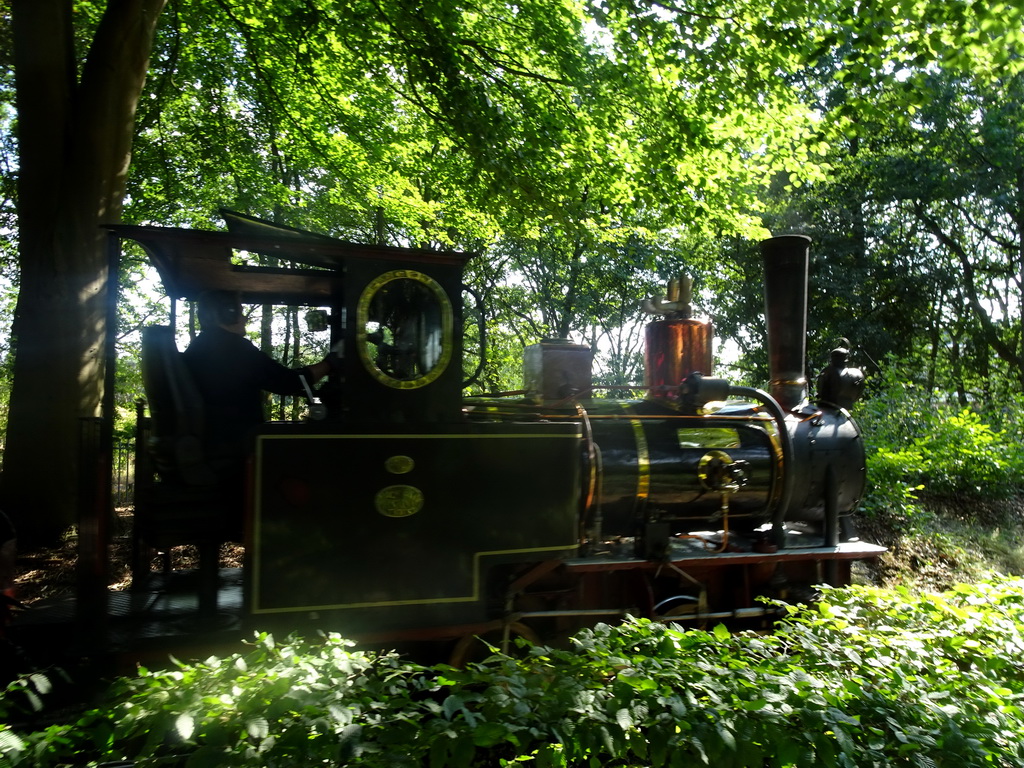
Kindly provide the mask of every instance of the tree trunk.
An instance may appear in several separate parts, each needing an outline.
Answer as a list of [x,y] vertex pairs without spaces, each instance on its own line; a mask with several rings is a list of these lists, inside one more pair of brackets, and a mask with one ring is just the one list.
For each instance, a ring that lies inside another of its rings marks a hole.
[[953,235],[945,230],[938,219],[928,214],[925,205],[920,201],[914,201],[915,216],[957,260],[960,264],[962,279],[960,284],[967,307],[980,327],[979,341],[995,352],[998,357],[1008,364],[1010,371],[1020,384],[1024,385],[1024,356],[1016,345],[1010,345],[1002,337],[996,323],[992,318],[977,284],[976,269],[967,246]]
[[14,519],[23,543],[50,543],[76,518],[81,419],[98,416],[103,394],[107,306],[117,298],[107,294],[108,254],[102,225],[119,221],[131,148],[135,110],[145,78],[156,22],[166,0],[109,0],[77,83],[70,0],[14,0],[12,9],[20,162],[18,201],[21,274],[13,331],[16,351],[3,476],[3,503]]

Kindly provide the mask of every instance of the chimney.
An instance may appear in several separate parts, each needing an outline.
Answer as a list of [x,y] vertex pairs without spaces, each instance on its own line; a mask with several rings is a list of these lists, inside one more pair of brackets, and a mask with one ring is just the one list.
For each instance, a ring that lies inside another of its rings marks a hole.
[[765,280],[765,302],[770,378],[770,393],[785,411],[793,410],[807,398],[807,384],[805,373],[808,276],[810,238],[802,235],[784,235],[761,241]]

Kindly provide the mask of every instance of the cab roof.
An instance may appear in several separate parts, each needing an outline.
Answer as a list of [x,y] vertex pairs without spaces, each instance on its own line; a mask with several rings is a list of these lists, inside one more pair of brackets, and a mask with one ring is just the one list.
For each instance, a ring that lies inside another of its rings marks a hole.
[[[347,266],[353,262],[369,260],[427,265],[450,264],[460,265],[470,258],[470,254],[352,243],[323,235],[283,226],[237,213],[222,211],[229,226],[228,232],[152,226],[108,225],[108,229],[123,239],[133,240],[141,245],[157,270],[169,298],[193,300],[207,290],[239,291],[243,303],[260,303],[320,306],[342,292]],[[242,253],[273,256],[281,266],[257,266],[239,263]]]

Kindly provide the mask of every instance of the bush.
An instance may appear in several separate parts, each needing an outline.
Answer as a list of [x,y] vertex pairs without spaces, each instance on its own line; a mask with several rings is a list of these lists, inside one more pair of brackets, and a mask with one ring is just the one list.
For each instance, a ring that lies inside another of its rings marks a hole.
[[857,416],[865,437],[869,489],[861,510],[870,516],[894,516],[906,530],[915,528],[928,518],[919,501],[924,496],[984,500],[1006,499],[1019,492],[1024,482],[1024,459],[1019,450],[1019,427],[1023,413],[1018,402],[990,412],[951,406],[902,376],[897,364],[872,383],[871,395],[860,407]]
[[496,655],[465,670],[414,665],[392,654],[365,654],[334,635],[316,643],[294,640],[281,644],[261,634],[249,652],[118,681],[104,706],[88,712],[72,724],[26,733],[0,729],[0,751],[11,765],[52,766],[132,759],[139,766],[510,766],[751,766],[1024,766],[1024,717],[1019,706],[1024,690],[1024,581],[1005,580],[958,588],[940,597],[866,588],[826,589],[816,607],[794,609],[773,635],[731,634],[721,625],[712,631],[682,631],[640,619],[617,626],[601,625],[578,634],[570,651],[531,646],[519,659]]
[[895,521],[897,530],[915,527],[927,518],[927,514],[919,503],[918,494],[925,486],[919,483],[914,485],[912,479],[920,476],[924,458],[916,448],[894,450],[884,447],[878,447],[867,454],[868,490],[862,503],[860,511],[871,517]]
[[966,409],[958,412],[938,411],[928,433],[914,439],[913,445],[920,453],[923,459],[920,470],[926,488],[935,495],[968,496],[981,499],[1007,499],[1020,489],[1022,475],[1022,468],[1018,445],[1004,432],[994,430],[979,413]]

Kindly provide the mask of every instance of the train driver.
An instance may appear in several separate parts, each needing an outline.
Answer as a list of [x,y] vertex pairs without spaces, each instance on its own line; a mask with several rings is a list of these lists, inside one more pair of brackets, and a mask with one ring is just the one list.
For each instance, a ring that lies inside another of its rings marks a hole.
[[286,367],[264,353],[244,336],[246,320],[238,294],[230,291],[209,291],[199,296],[197,310],[201,331],[183,353],[184,361],[196,384],[204,403],[206,424],[205,447],[209,458],[243,462],[250,433],[265,421],[262,392],[266,391],[283,395],[296,395],[305,392],[303,377],[310,388],[331,371],[330,356],[314,364],[296,369]]

